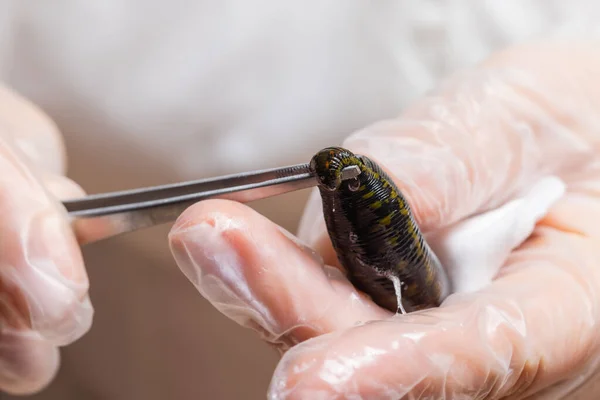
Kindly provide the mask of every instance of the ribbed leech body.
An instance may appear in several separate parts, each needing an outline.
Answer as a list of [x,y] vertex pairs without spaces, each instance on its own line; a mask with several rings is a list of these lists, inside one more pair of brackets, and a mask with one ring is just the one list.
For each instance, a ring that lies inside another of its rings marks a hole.
[[[398,310],[397,297],[392,278],[397,278],[401,284],[402,304],[408,312],[438,306],[448,294],[448,281],[444,270],[424,239],[414,219],[407,201],[391,180],[376,164],[366,157],[356,155],[342,148],[329,148],[323,150],[313,157],[310,169],[320,177],[319,186],[327,229],[335,250],[341,263],[355,287],[369,295],[379,305],[392,311]],[[341,169],[353,165],[358,166],[361,172],[357,179],[341,181]]]

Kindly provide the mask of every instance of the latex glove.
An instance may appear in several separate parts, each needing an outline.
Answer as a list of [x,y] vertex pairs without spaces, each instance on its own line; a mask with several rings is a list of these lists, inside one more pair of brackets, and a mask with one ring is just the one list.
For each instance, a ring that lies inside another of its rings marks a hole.
[[40,390],[53,378],[59,366],[59,353],[56,347],[68,344],[79,338],[89,329],[93,313],[87,293],[88,282],[79,248],[66,218],[66,213],[56,198],[80,197],[82,190],[64,176],[64,151],[60,135],[52,122],[40,110],[0,86],[0,390],[17,394],[31,393]]
[[451,276],[461,293],[451,294],[441,307],[407,315],[395,315],[374,305],[369,298],[356,291],[333,265],[338,265],[323,225],[318,195],[312,197],[299,234],[305,245],[244,205],[223,201],[205,201],[190,208],[180,218],[170,235],[172,251],[183,272],[206,298],[226,316],[258,332],[267,342],[286,352],[274,374],[268,393],[271,399],[454,399],[523,398],[535,394],[544,399],[559,398],[593,374],[600,360],[598,325],[600,316],[600,168],[598,148],[600,137],[600,54],[597,44],[536,44],[501,52],[479,67],[458,76],[393,120],[378,123],[352,135],[343,146],[372,158],[388,171],[411,203],[418,222],[434,242],[443,262],[452,263]]

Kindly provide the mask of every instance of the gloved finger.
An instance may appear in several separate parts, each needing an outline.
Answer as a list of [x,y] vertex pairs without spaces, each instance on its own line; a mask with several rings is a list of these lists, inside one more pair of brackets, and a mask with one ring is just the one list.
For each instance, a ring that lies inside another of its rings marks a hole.
[[64,174],[66,166],[66,156],[62,138],[54,122],[43,113],[38,107],[8,88],[0,85],[0,137],[16,151],[23,155],[26,160],[38,169],[47,173]]
[[[552,386],[571,376],[583,381],[589,367],[598,364],[599,343],[597,336],[599,309],[597,298],[600,291],[600,252],[595,238],[589,235],[599,230],[592,221],[600,217],[600,202],[595,199],[571,197],[561,201],[536,230],[534,236],[512,255],[500,276],[489,286],[475,293],[454,295],[440,308],[395,317],[323,336],[297,345],[285,354],[273,377],[269,393],[271,399],[321,398],[386,399],[522,398],[545,389],[547,398],[557,398],[562,386]],[[574,204],[579,206],[575,225],[570,223]]]
[[299,342],[324,333],[353,326],[357,323],[390,316],[390,313],[377,307],[364,295],[360,295],[338,271],[325,269],[319,257],[284,230],[250,208],[238,203],[219,200],[209,200],[194,205],[181,215],[169,234],[170,244],[174,257],[182,271],[204,297],[208,299],[218,310],[241,325],[257,330],[266,341],[283,350]]

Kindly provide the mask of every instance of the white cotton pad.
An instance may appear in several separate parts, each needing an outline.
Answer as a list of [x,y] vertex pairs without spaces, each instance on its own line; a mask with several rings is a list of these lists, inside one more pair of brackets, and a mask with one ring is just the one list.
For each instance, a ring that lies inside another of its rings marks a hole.
[[563,196],[566,186],[559,178],[552,176],[540,180],[522,197],[508,203],[497,209],[469,218],[443,230],[427,235],[427,241],[448,273],[453,293],[470,292],[476,291],[489,284],[507,259],[512,250],[524,242],[532,233],[537,222],[547,214],[551,206]]

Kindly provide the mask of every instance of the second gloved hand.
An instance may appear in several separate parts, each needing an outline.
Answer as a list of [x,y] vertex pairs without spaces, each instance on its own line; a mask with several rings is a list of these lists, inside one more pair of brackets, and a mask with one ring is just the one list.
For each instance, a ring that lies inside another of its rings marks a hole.
[[42,112],[10,91],[0,87],[0,390],[11,393],[26,394],[38,391],[48,384],[58,369],[59,361],[58,347],[71,343],[87,332],[91,324],[93,312],[88,296],[88,282],[79,247],[69,225],[66,213],[58,200],[82,195],[82,190],[64,176],[64,152],[60,136],[55,126]]

